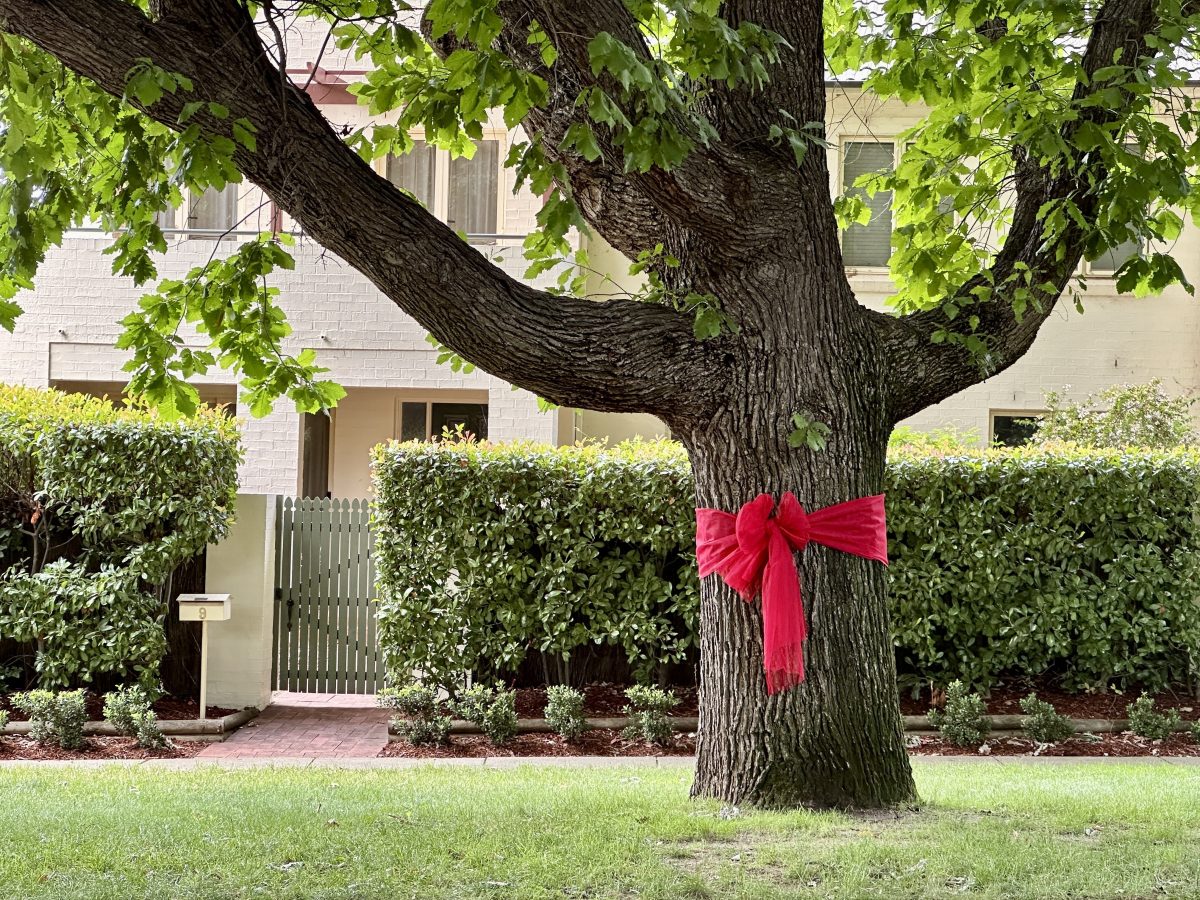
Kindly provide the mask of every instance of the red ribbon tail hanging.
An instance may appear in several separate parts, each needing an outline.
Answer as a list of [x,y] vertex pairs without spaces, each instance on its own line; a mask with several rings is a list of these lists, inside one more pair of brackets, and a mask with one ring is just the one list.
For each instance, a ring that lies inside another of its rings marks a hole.
[[807,629],[798,574],[790,545],[782,534],[776,530],[770,536],[767,560],[763,576],[762,609],[764,648],[764,667],[768,693],[773,694],[796,686],[804,680],[803,644],[807,635]]

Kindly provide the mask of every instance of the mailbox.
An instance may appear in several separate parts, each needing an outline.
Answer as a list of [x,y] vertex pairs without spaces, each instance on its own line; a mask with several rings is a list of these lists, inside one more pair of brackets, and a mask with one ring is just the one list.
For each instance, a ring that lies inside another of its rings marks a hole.
[[181,621],[224,621],[230,619],[230,594],[182,594],[178,596],[179,610],[179,617]]

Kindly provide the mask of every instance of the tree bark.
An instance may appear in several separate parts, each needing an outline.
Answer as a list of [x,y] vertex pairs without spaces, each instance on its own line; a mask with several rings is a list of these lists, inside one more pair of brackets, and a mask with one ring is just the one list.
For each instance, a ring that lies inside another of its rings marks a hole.
[[[703,581],[701,598],[701,719],[694,795],[762,807],[877,808],[913,803],[917,797],[903,740],[886,590],[886,572],[883,565],[811,543],[797,558],[810,633],[805,646],[806,681],[796,688],[768,697],[764,684],[761,602],[745,603],[715,575]],[[689,450],[696,481],[697,505],[734,512],[762,491],[778,496],[791,490],[808,510],[883,492],[887,439],[891,429],[884,400],[888,387],[885,352],[868,319],[837,302],[839,270],[806,307],[822,311],[821,321],[798,326],[810,335],[806,344],[777,333],[761,344],[750,338],[729,374],[728,392],[738,400],[716,411],[703,425],[677,431]],[[825,451],[794,450],[787,445],[791,414],[805,410],[832,428]]]

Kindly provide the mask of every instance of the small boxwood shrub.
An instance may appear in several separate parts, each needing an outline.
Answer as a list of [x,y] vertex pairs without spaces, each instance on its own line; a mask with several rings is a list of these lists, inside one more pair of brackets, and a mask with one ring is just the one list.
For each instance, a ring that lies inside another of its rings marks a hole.
[[[1189,732],[1194,742],[1200,743],[1200,720],[1191,723],[1189,730]],[[2,729],[3,725],[0,725],[0,729]]]
[[930,709],[928,717],[930,722],[949,743],[962,747],[977,745],[983,741],[992,727],[986,716],[986,705],[978,693],[970,693],[962,682],[956,680],[947,687],[944,710]]
[[449,716],[444,715],[435,689],[419,684],[411,684],[399,688],[389,687],[377,693],[376,702],[378,706],[396,710],[399,714],[391,719],[391,729],[414,745],[446,744],[452,723]]
[[[972,451],[936,445],[894,447],[887,472],[891,615],[900,683],[911,689],[958,680],[975,689],[986,689],[1009,675],[1052,674],[1069,689],[1139,685],[1153,689],[1187,680],[1192,659],[1200,660],[1200,608],[1193,589],[1200,577],[1200,454],[1192,450],[1082,449],[1068,446]],[[374,453],[380,640],[392,671],[421,671],[449,690],[466,669],[496,677],[514,671],[531,652],[567,657],[596,642],[621,647],[635,672],[648,681],[661,663],[679,661],[697,646],[698,588],[694,556],[694,495],[683,448],[668,442],[575,448],[445,442],[382,445]]]
[[105,695],[103,713],[105,720],[109,722],[119,734],[136,738],[140,747],[147,749],[164,749],[169,743],[159,726],[157,714],[152,710],[150,697],[141,686],[131,686],[116,690]]
[[625,691],[628,702],[624,713],[634,720],[624,731],[624,736],[630,740],[637,740],[664,746],[670,745],[673,740],[673,729],[667,714],[679,703],[675,692],[647,686],[632,686]]
[[6,710],[0,710],[0,731],[2,733],[9,723],[9,712]]
[[1068,739],[1074,735],[1074,728],[1070,719],[1059,713],[1051,703],[1037,699],[1035,692],[1020,700],[1020,707],[1025,714],[1021,728],[1029,738],[1041,744],[1052,744]]
[[494,745],[502,745],[511,740],[518,732],[518,721],[515,704],[515,693],[477,685],[463,692],[453,703],[453,708],[456,714],[479,727]]
[[106,400],[48,390],[0,385],[0,526],[0,638],[35,647],[38,684],[48,688],[90,683],[98,676],[134,678],[148,687],[157,684],[159,664],[167,646],[162,627],[168,599],[161,589],[176,568],[225,535],[235,499],[240,452],[235,424],[218,411],[204,409],[194,418],[169,422],[150,409],[118,409]]
[[62,749],[73,750],[81,748],[84,740],[83,730],[86,720],[85,697],[83,689],[71,691],[55,692],[44,690],[37,690],[10,695],[12,705],[29,716],[31,738],[40,743],[57,743]]
[[584,697],[581,692],[569,686],[557,685],[548,687],[545,717],[549,726],[568,741],[576,740],[587,728],[584,712]]
[[1157,711],[1154,699],[1144,692],[1140,697],[1126,708],[1130,729],[1135,735],[1152,740],[1162,740],[1170,736],[1182,719],[1178,710],[1172,709],[1162,712]]

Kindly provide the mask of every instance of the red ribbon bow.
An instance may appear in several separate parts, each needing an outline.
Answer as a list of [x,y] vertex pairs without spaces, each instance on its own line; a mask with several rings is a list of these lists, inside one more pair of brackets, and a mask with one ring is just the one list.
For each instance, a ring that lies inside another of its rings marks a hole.
[[769,694],[792,688],[804,680],[803,645],[807,632],[799,576],[793,555],[812,541],[851,554],[888,564],[884,494],[856,499],[807,513],[791,492],[784,494],[776,510],[772,495],[761,494],[734,514],[712,508],[697,508],[697,556],[701,578],[715,572],[748,603],[761,593],[763,601],[764,665]]

